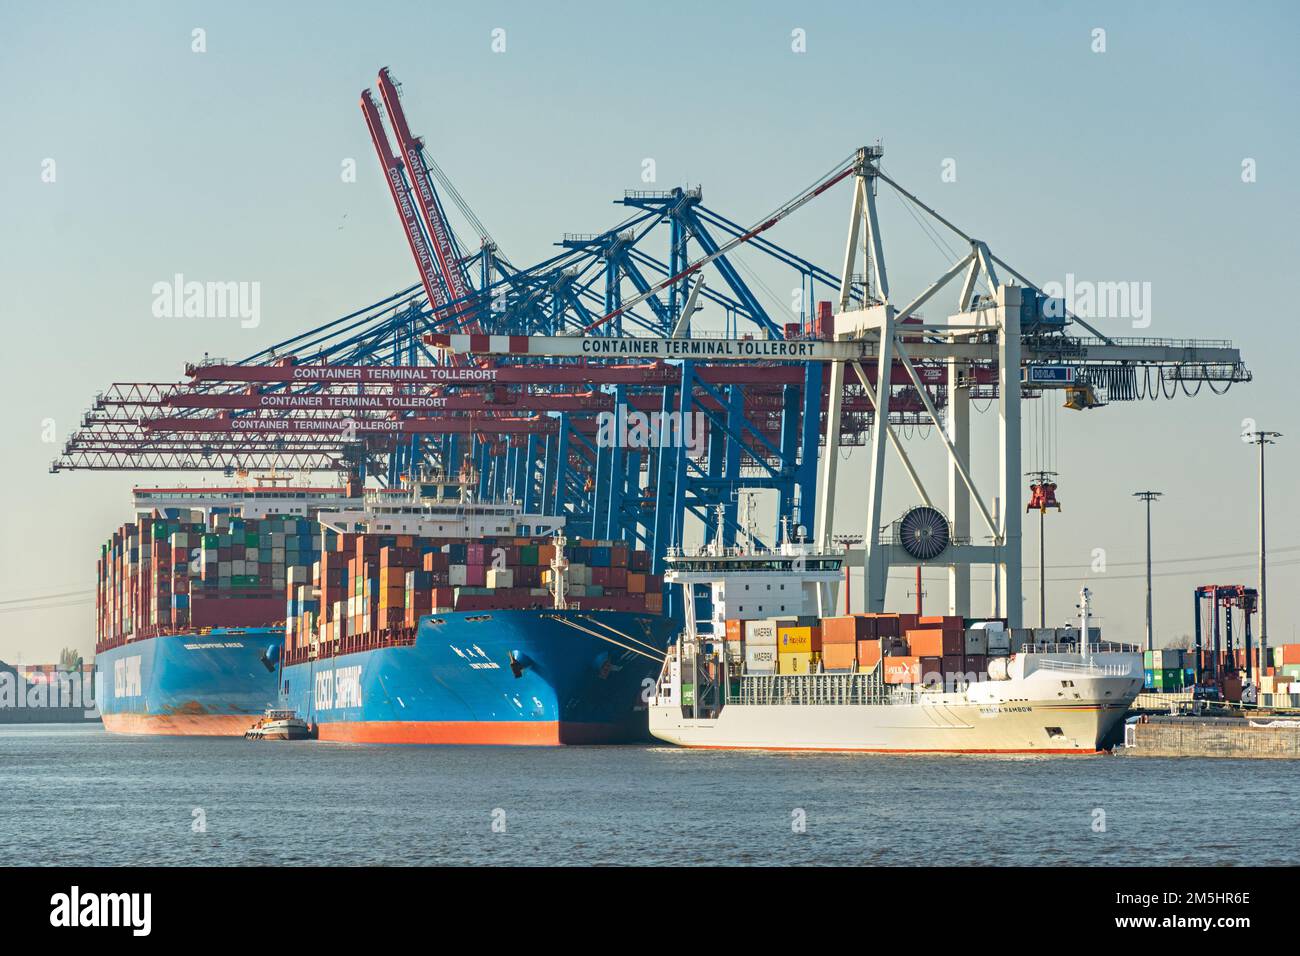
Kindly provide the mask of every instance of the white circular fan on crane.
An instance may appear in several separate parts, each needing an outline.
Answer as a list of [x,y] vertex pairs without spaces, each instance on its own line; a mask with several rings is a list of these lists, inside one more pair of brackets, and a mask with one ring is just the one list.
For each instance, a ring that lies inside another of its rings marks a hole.
[[917,506],[906,512],[899,521],[899,534],[902,546],[908,555],[918,560],[931,560],[941,555],[948,547],[951,542],[950,529],[947,518],[937,509],[927,506]]

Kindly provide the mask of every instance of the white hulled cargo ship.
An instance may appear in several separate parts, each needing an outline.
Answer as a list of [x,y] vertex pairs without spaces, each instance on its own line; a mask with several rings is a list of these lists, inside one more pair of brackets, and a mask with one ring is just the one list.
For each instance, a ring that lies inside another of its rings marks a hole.
[[[827,669],[833,646],[809,654],[785,653],[777,647],[824,628],[829,640],[832,618],[811,626],[807,612],[816,607],[818,588],[841,579],[844,555],[789,541],[773,551],[713,546],[695,553],[675,552],[667,557],[666,581],[681,584],[687,597],[686,629],[669,651],[649,709],[650,733],[659,739],[688,748],[849,751],[896,753],[992,753],[1091,754],[1103,749],[1142,686],[1142,657],[1137,647],[1101,642],[1091,636],[1088,589],[1081,591],[1080,622],[1075,642],[1011,642],[1000,622],[977,622],[969,640],[1006,642],[1006,655],[980,656],[978,668],[926,667],[923,662],[941,659],[912,657],[896,636],[858,642],[852,666]],[[695,585],[708,585],[712,592],[712,621],[697,621],[691,596]],[[790,615],[785,637],[774,614]]]

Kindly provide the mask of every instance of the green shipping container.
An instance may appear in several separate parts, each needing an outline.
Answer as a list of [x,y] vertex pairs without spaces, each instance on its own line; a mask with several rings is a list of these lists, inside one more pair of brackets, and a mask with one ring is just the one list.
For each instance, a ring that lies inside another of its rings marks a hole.
[[1182,669],[1165,669],[1154,671],[1155,688],[1163,690],[1180,690],[1184,685],[1184,674]]
[[249,532],[245,534],[245,546],[255,548],[259,547],[260,543],[260,537],[258,533],[254,532]]
[[520,547],[520,564],[527,566],[536,566],[538,563],[538,547],[534,545]]
[[681,701],[684,706],[693,706],[694,702],[694,684],[681,684]]

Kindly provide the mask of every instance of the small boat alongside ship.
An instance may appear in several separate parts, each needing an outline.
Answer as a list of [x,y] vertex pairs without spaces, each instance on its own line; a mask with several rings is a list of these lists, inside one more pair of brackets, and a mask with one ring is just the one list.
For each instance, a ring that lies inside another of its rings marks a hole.
[[[898,637],[883,636],[856,642],[852,663],[826,644],[821,652],[782,652],[781,646],[807,639],[804,632],[849,632],[867,620],[819,619],[807,616],[816,605],[818,588],[841,578],[842,555],[791,541],[772,552],[714,547],[696,553],[669,553],[665,578],[690,594],[696,584],[712,587],[713,621],[698,622],[687,600],[687,629],[670,648],[649,707],[650,732],[658,739],[688,748],[924,753],[1093,754],[1114,739],[1126,711],[1143,686],[1142,657],[1137,647],[1091,640],[1089,590],[1083,589],[1078,642],[1007,647],[1006,655],[983,656],[982,670],[945,666],[946,657],[920,658],[904,653]],[[1001,622],[961,622],[976,625],[975,641],[1005,633]],[[915,645],[931,638],[923,628],[908,631]],[[774,593],[785,617],[770,618]],[[826,659],[847,666],[827,669]]]
[[299,740],[312,739],[315,735],[313,728],[294,711],[269,707],[263,717],[244,733],[245,739],[268,740]]

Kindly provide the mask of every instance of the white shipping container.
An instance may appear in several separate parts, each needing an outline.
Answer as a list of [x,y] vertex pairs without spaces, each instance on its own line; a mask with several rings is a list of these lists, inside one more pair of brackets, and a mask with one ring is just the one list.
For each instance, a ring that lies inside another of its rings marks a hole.
[[745,644],[745,670],[749,673],[775,673],[777,660],[776,644],[770,645],[755,646],[751,644]]
[[777,640],[777,625],[774,619],[765,620],[749,621],[745,623],[745,639],[747,644],[757,646],[768,646],[775,647]]
[[463,586],[467,586],[467,570],[465,565],[457,564],[449,565],[448,578],[448,584],[454,587]]
[[513,588],[514,584],[513,570],[509,569],[503,569],[489,568],[486,574],[486,586],[493,589],[502,588]]

